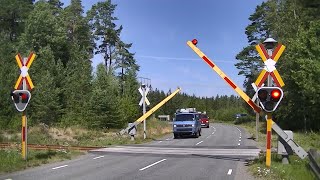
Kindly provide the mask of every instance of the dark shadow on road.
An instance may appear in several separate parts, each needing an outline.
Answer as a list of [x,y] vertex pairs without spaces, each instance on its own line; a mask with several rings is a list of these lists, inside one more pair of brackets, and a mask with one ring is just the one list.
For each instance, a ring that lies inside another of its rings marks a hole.
[[141,156],[146,157],[161,157],[184,158],[198,158],[217,159],[221,159],[231,161],[236,161],[245,162],[249,160],[253,160],[257,158],[256,157],[250,156],[241,156],[237,155],[229,156],[223,156],[209,155],[191,154],[161,154],[143,153],[136,153],[118,152],[106,152],[101,151],[97,152],[91,152],[89,153],[100,155],[117,155],[133,157]]

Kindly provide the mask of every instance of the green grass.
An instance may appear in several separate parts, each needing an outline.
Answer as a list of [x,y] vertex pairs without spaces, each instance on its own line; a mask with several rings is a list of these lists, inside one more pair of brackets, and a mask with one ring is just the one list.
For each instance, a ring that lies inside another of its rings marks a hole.
[[308,160],[301,160],[299,157],[295,156],[290,156],[290,164],[288,165],[282,164],[281,160],[281,156],[276,154],[272,155],[271,165],[270,169],[265,166],[265,156],[263,156],[250,163],[251,164],[249,167],[250,171],[252,172],[256,179],[271,180],[280,180],[284,179],[297,180],[312,180],[316,179],[316,178],[313,173],[309,170],[308,165]]
[[[159,121],[155,119],[149,119],[147,122],[147,139],[143,139],[143,124],[138,125],[138,131],[134,141],[131,141],[128,135],[121,136],[116,133],[121,130],[115,129],[106,131],[104,130],[91,130],[74,127],[65,129],[59,128],[51,128],[39,126],[30,128],[28,135],[28,143],[33,144],[53,144],[68,145],[91,146],[98,146],[102,147],[114,145],[131,144],[138,144],[148,142],[172,132],[172,125],[168,124],[168,122]],[[56,151],[52,150],[48,151],[29,150],[28,155],[28,161],[24,161],[21,157],[21,152],[15,149],[9,149],[1,150],[0,148],[0,174],[10,172],[16,171],[48,163],[70,159],[79,155],[84,154],[84,152],[72,151]],[[19,132],[0,132],[0,142],[14,142],[19,144],[21,140]]]
[[[265,165],[265,155],[254,161],[250,162],[249,168],[252,174],[258,179],[265,179],[269,180],[284,179],[301,180],[299,179],[307,180],[316,179],[313,173],[308,166],[309,161],[308,157],[302,160],[296,155],[291,155],[289,158],[290,164],[286,165],[281,163],[281,156],[276,154],[277,153],[272,153],[271,167],[269,170]],[[309,133],[294,132],[294,141],[306,151],[308,151],[311,147],[316,149],[320,149],[320,143],[319,141],[320,137],[320,133],[308,132]],[[259,138],[257,144],[260,149],[265,150],[266,144],[266,127],[265,123],[260,120],[258,132]],[[255,137],[256,130],[255,127],[255,122],[249,122],[247,123],[236,125],[245,128],[249,132],[250,136]],[[272,137],[272,147],[277,147],[277,142],[278,138],[277,134],[273,130]]]
[[29,150],[27,160],[22,159],[21,154],[21,152],[17,150],[7,149],[3,149],[1,150],[0,151],[0,174],[11,172],[28,168],[29,167],[40,166],[38,165],[49,163],[70,159],[79,155],[84,154],[83,152],[75,151],[70,152],[64,151],[40,150],[42,151]]

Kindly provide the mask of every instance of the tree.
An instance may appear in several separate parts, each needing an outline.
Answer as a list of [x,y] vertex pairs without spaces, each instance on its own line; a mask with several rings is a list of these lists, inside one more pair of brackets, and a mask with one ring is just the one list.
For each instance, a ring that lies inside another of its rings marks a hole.
[[33,7],[33,0],[0,0],[0,4],[3,5],[0,10],[0,27],[1,27],[0,31],[1,37],[10,41],[16,41],[23,31],[24,30],[25,22],[29,14]]
[[95,54],[103,54],[105,62],[105,66],[107,70],[107,72],[111,71],[112,65],[115,60],[116,56],[116,46],[120,41],[120,34],[122,30],[122,25],[117,30],[114,21],[119,20],[113,16],[116,5],[112,4],[110,0],[103,2],[99,2],[91,7],[87,14],[89,24],[91,28],[92,33],[95,38],[97,45],[96,49]]
[[90,118],[88,113],[89,109],[89,104],[88,104],[91,94],[92,90],[92,86],[91,82],[92,78],[91,74],[92,70],[91,64],[89,60],[85,58],[87,53],[86,51],[81,51],[79,47],[74,46],[71,50],[70,59],[65,70],[65,76],[63,82],[63,90],[64,118],[64,124],[82,124],[86,125],[86,121]]
[[50,47],[44,47],[39,53],[37,59],[34,61],[32,70],[30,68],[30,72],[35,83],[36,87],[32,92],[32,97],[28,109],[30,113],[31,119],[34,123],[44,123],[50,125],[60,121],[61,111],[60,99],[61,89],[57,88],[54,71],[52,70],[58,69],[62,66],[62,62],[56,64],[53,53]]
[[93,83],[93,91],[90,100],[90,107],[91,111],[90,113],[92,121],[88,122],[90,127],[99,128],[118,128],[123,126],[123,121],[118,121],[120,120],[119,115],[119,106],[118,89],[118,85],[117,81],[115,77],[112,73],[106,74],[106,70],[102,64],[97,65],[97,71]]

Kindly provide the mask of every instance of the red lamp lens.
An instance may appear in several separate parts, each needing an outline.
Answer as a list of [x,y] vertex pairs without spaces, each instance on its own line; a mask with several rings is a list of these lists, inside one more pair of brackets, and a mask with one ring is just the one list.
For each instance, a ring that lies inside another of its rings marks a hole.
[[193,39],[192,42],[194,45],[197,45],[198,42],[197,39]]
[[272,98],[278,99],[279,98],[281,94],[279,90],[273,90],[271,93]]

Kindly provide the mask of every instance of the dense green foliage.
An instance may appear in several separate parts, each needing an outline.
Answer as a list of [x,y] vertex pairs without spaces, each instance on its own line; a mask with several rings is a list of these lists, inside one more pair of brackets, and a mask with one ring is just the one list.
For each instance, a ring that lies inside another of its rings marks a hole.
[[[224,121],[235,121],[235,114],[240,113],[247,113],[243,107],[242,99],[236,96],[231,95],[230,97],[226,96],[219,96],[213,97],[207,98],[209,97],[204,97],[200,98],[195,96],[191,96],[184,93],[178,93],[173,99],[168,102],[160,109],[156,112],[156,116],[161,115],[170,115],[172,118],[177,109],[186,108],[196,108],[197,111],[206,112],[211,119],[219,120]],[[151,92],[148,98],[151,102],[157,103],[159,102],[171,93],[171,90],[167,93],[166,93],[157,89]],[[155,105],[151,105],[150,109],[151,108]]]
[[284,87],[285,96],[278,111],[275,114],[275,118],[281,127],[285,129],[297,130],[306,129],[319,130],[320,126],[319,118],[320,116],[320,92],[320,37],[320,5],[319,1],[311,0],[271,0],[258,5],[256,10],[250,17],[251,24],[247,26],[246,33],[249,45],[242,50],[236,57],[240,61],[235,65],[240,70],[239,74],[246,77],[244,85],[248,94],[253,95],[253,90],[250,84],[255,81],[260,72],[262,66],[262,62],[255,49],[254,46],[262,42],[268,37],[272,37],[278,41],[286,45],[286,49],[277,64],[277,68],[286,85]]
[[[29,124],[44,123],[50,125],[59,125],[64,126],[77,125],[91,128],[115,128],[124,126],[128,122],[136,118],[139,110],[136,104],[138,97],[138,92],[132,93],[138,89],[139,84],[136,79],[136,75],[139,68],[134,58],[134,54],[130,52],[131,43],[127,44],[120,39],[122,26],[117,27],[116,22],[117,18],[112,16],[116,6],[109,1],[96,3],[85,16],[81,0],[71,0],[70,5],[65,7],[59,0],[41,0],[37,2],[17,0],[1,0],[1,4],[5,6],[0,11],[0,43],[1,64],[0,69],[0,128],[19,128],[19,115],[12,104],[9,94],[13,89],[15,81],[18,77],[19,70],[13,57],[19,52],[25,57],[30,51],[34,51],[37,56],[29,72],[36,88],[32,91],[32,98],[28,107]],[[92,55],[102,53],[107,63],[99,65],[94,73],[91,63]]]
[[[29,71],[35,87],[32,91],[32,98],[27,109],[29,125],[36,125],[40,123],[65,127],[76,125],[88,128],[120,128],[137,119],[142,113],[141,107],[137,106],[141,96],[137,90],[140,86],[136,76],[140,66],[136,62],[134,55],[130,50],[132,43],[123,42],[120,37],[123,27],[117,25],[117,19],[114,15],[117,5],[112,3],[111,0],[96,3],[84,14],[81,0],[71,0],[70,5],[66,6],[58,0],[42,0],[35,2],[31,0],[0,0],[3,6],[0,10],[0,53],[1,57],[0,72],[0,128],[9,129],[7,128],[19,129],[21,125],[20,114],[16,112],[9,95],[20,72],[14,58],[18,52],[24,57],[28,56],[30,51],[34,51],[37,56]],[[168,114],[173,115],[177,108],[195,107],[200,111],[205,111],[213,118],[224,120],[234,120],[234,113],[243,113],[241,101],[238,97],[217,96],[216,98],[201,98],[184,94],[179,94],[157,111],[157,114]],[[152,103],[151,108],[172,92],[152,91],[149,98]],[[95,54],[101,54],[105,62],[97,66],[94,72],[91,64],[91,60]]]

